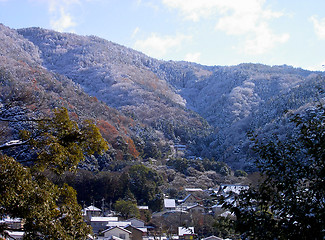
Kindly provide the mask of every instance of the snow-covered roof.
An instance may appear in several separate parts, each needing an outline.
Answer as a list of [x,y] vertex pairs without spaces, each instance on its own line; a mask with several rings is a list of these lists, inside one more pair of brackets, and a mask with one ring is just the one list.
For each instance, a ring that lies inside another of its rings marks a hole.
[[85,211],[100,211],[102,210],[98,208],[92,205],[88,207],[83,209]]
[[246,190],[249,188],[247,185],[235,185],[224,184],[220,185],[220,190],[221,190],[225,193],[230,193],[232,192],[236,194],[239,194],[241,191]]
[[201,239],[203,240],[222,240],[224,239],[214,236],[210,236],[208,237]]
[[205,209],[204,208],[203,206],[199,204],[194,204],[196,205],[189,206],[188,205],[187,210],[189,210],[197,207]]
[[0,219],[0,223],[18,223],[22,221],[22,219],[20,218],[11,218],[8,216],[4,217],[6,218]]
[[195,234],[194,231],[194,227],[187,227],[189,228],[182,227],[178,227],[178,235],[181,236],[187,235],[191,235]]
[[183,203],[187,201],[187,199],[188,199],[192,196],[193,197],[197,200],[200,200],[198,198],[191,194],[188,194],[184,199],[180,200],[178,200],[179,203]]
[[5,230],[5,231],[11,238],[16,239],[22,239],[25,232],[21,231],[15,231]]
[[128,225],[124,227],[124,228],[128,229],[126,228],[131,227],[140,231],[144,233],[145,233],[147,232],[147,228],[143,227],[137,227],[132,225]]
[[147,206],[137,206],[139,210],[149,210],[149,207]]
[[211,207],[212,208],[222,208],[222,204],[216,204]]
[[140,219],[136,218],[132,218],[125,220],[132,223],[130,224],[135,227],[144,227],[145,223],[145,222]]
[[144,227],[137,227],[137,229],[138,229],[145,233],[148,232],[148,228]]
[[231,216],[235,216],[232,212],[228,211],[226,211],[221,214],[220,215],[220,216],[225,217]]
[[118,217],[91,217],[90,221],[93,222],[105,222],[114,221],[118,221]]
[[112,236],[114,235],[110,236],[107,238],[104,239],[111,240],[125,240],[116,236]]
[[119,229],[128,233],[130,234],[132,233],[128,230],[118,226],[115,226],[111,227],[103,231],[102,233],[105,233],[114,229]]
[[111,221],[105,226],[112,227],[124,227],[128,225],[131,225],[131,222],[129,221]]
[[185,191],[190,192],[201,192],[204,190],[200,188],[185,188]]
[[175,199],[164,199],[164,207],[167,208],[175,208],[176,206],[176,204]]

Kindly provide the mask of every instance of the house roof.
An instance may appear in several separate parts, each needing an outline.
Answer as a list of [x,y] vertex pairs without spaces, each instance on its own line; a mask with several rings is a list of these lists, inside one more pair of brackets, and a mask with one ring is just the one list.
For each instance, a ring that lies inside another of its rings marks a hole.
[[114,229],[118,229],[126,232],[130,234],[131,234],[131,231],[128,230],[118,226],[114,226],[116,227],[111,227],[101,232],[104,233],[108,232]]
[[195,205],[187,207],[187,211],[188,210],[195,208],[200,208],[204,209],[204,207],[202,205],[196,204]]
[[203,240],[222,240],[224,239],[214,236],[210,236],[208,237],[201,239]]
[[149,210],[149,207],[147,206],[137,206],[139,210]]
[[4,217],[6,218],[0,219],[0,223],[18,223],[22,222],[22,219],[20,218],[11,218],[8,216]]
[[126,220],[130,222],[135,221],[139,221],[143,223],[146,223],[142,220],[134,217]]
[[86,211],[100,211],[102,210],[92,205],[86,208],[83,209]]
[[130,224],[135,227],[144,227],[145,223],[145,222],[140,219],[136,218],[132,218],[125,220],[132,223]]
[[237,185],[225,184],[221,184],[219,190],[220,191],[224,192],[225,193],[230,193],[232,192],[236,194],[239,194],[240,192],[249,188],[247,185]]
[[107,238],[104,239],[113,240],[125,240],[116,236],[112,236],[114,235],[111,236]]
[[125,229],[132,228],[142,232],[142,233],[147,232],[147,228],[143,228],[137,227],[130,225],[128,225],[124,227]]
[[176,206],[176,204],[175,199],[164,199],[164,207],[167,208],[175,208]]
[[187,201],[187,199],[188,199],[192,196],[193,197],[197,200],[198,200],[200,199],[191,194],[189,194],[182,200],[178,200],[178,202],[183,203]]
[[131,222],[129,221],[109,221],[107,225],[105,226],[112,227],[117,227],[115,226],[120,227],[124,227],[128,225],[131,225]]
[[201,192],[204,190],[201,188],[185,188],[185,191],[190,192]]
[[105,222],[114,221],[118,221],[118,217],[91,217],[90,221],[93,222]]

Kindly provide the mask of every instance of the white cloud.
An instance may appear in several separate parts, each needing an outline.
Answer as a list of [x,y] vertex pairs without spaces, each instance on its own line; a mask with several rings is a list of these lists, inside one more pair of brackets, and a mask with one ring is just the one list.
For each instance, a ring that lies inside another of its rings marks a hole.
[[184,61],[185,59],[185,61],[194,62],[199,62],[201,54],[200,52],[196,52],[194,53],[190,53],[186,54]]
[[325,71],[325,60],[321,62],[319,62],[319,63],[312,66],[309,66],[305,67],[305,69],[313,71]]
[[264,27],[262,23],[255,31],[256,32],[252,33],[256,35],[252,37],[248,36],[245,41],[242,48],[240,50],[245,53],[248,54],[253,55],[262,54],[269,50],[273,48],[279,43],[279,44],[287,42],[290,37],[290,35],[289,34],[285,34],[277,35],[272,33],[271,29]]
[[54,30],[62,32],[68,29],[72,29],[70,28],[73,27],[77,25],[76,22],[73,21],[73,19],[69,13],[66,13],[64,8],[62,7],[59,12],[59,16],[54,19],[53,18],[50,20],[50,24],[51,26]]
[[317,16],[313,16],[309,19],[312,21],[314,28],[316,34],[320,39],[325,40],[325,18],[323,18],[319,20],[318,20]]
[[[242,41],[245,45],[241,44],[237,48],[250,50],[248,52],[256,54],[261,54],[267,52],[278,44],[286,42],[289,38],[289,34],[282,34],[278,35],[273,32],[269,25],[270,19],[278,18],[284,15],[282,12],[273,11],[265,6],[265,0],[227,0],[229,1],[221,0],[190,0],[186,1],[182,0],[162,0],[164,4],[171,8],[178,9],[185,20],[198,21],[204,18],[209,18],[216,21],[215,30],[224,32],[228,35],[240,37],[244,37],[244,41]],[[257,44],[253,52],[252,50],[254,44]]]
[[82,3],[81,2],[80,0],[34,0],[32,1],[40,2],[44,3],[48,5],[48,9],[50,16],[50,25],[54,30],[61,31],[73,31],[71,28],[77,25],[75,18],[71,15],[70,11],[72,6],[78,4]]
[[199,18],[206,17],[207,17],[211,15],[215,12],[215,8],[218,4],[219,1],[209,0],[185,0],[187,1],[181,0],[163,0],[163,3],[169,7],[179,9],[184,17],[184,18],[188,20],[197,21],[201,19]]
[[174,48],[178,47],[186,40],[191,39],[191,36],[187,36],[182,34],[179,34],[175,36],[159,36],[155,33],[152,33],[151,36],[144,40],[137,40],[134,45],[134,48],[147,54],[152,57],[158,58],[162,58],[168,51]]

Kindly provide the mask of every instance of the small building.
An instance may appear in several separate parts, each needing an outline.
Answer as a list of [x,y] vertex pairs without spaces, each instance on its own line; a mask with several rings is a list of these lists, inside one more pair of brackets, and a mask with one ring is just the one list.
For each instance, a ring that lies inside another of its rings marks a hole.
[[93,232],[96,233],[105,229],[109,222],[114,222],[118,221],[118,217],[91,217],[90,222],[91,227],[93,228]]
[[187,146],[182,144],[175,144],[174,147],[175,150],[178,151],[183,151],[181,152],[186,151]]
[[226,209],[222,208],[222,204],[216,204],[211,207],[212,211],[212,213],[216,216],[217,216],[223,213],[225,210]]
[[131,218],[126,221],[129,222],[130,222],[132,226],[139,228],[143,228],[145,226],[145,222],[140,219],[136,218]]
[[214,236],[210,236],[202,239],[200,240],[222,240],[224,239]]
[[175,199],[164,199],[164,211],[172,211],[176,209],[176,203]]
[[239,185],[225,184],[221,184],[220,186],[217,194],[220,195],[222,195],[226,197],[234,195],[236,195],[240,194],[241,191],[246,190],[250,187],[246,185]]
[[109,239],[113,237],[116,237],[125,240],[130,240],[131,238],[131,232],[129,230],[116,226],[117,227],[112,227],[105,230],[101,233],[105,236],[103,238],[101,237],[97,238],[100,239]]
[[0,239],[11,240],[23,240],[24,232],[22,231],[12,231],[6,230],[5,232],[6,236],[2,236],[0,233]]
[[184,210],[187,210],[183,208],[185,207],[192,206],[196,204],[199,204],[201,201],[202,200],[198,198],[191,194],[188,194],[184,199],[180,200],[178,200],[178,204],[179,203],[181,208]]
[[90,222],[91,217],[98,217],[102,215],[102,213],[101,209],[98,208],[92,205],[88,207],[87,207],[82,210],[85,221]]
[[131,225],[131,222],[129,221],[109,221],[107,225],[105,226],[109,228],[112,227],[119,227],[123,228],[129,225]]
[[137,206],[140,211],[143,210],[144,211],[149,210],[149,207],[147,206]]
[[132,236],[132,240],[143,240],[143,238],[146,234],[147,232],[142,230],[141,228],[138,228],[131,225],[129,225],[124,228],[129,231],[130,231]]
[[7,225],[5,226],[9,229],[19,230],[23,229],[24,221],[20,218],[14,218],[6,217],[0,220],[0,225]]
[[196,204],[195,205],[188,207],[187,210],[190,214],[197,214],[195,213],[199,214],[203,214],[205,213],[205,209],[202,205]]

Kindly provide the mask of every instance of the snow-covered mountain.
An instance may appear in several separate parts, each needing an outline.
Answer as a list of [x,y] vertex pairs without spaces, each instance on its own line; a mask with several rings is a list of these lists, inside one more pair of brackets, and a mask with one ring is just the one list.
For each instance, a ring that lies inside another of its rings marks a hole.
[[[37,28],[33,28],[14,30],[1,26],[0,33],[7,36],[1,42],[0,50],[1,56],[19,56],[18,65],[20,61],[39,65],[42,69],[57,77],[58,81],[63,78],[84,92],[126,115],[142,123],[155,129],[164,138],[188,144],[189,155],[213,157],[237,167],[242,167],[251,161],[247,132],[263,128],[275,130],[274,126],[280,123],[279,119],[289,112],[315,101],[322,96],[325,84],[322,72],[313,72],[288,66],[267,66],[259,64],[241,64],[237,66],[203,66],[198,64],[186,62],[162,61],[149,57],[139,52],[94,36],[80,36],[75,34],[63,33]],[[140,130],[136,129],[133,133],[138,137]]]

